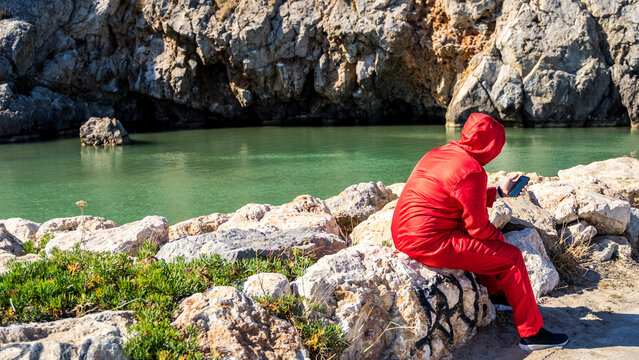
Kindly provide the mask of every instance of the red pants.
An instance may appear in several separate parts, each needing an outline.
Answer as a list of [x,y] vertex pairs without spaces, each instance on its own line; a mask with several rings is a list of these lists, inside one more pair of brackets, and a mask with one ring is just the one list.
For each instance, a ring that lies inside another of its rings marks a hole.
[[494,295],[502,290],[513,310],[514,322],[521,337],[534,336],[544,324],[535,299],[521,251],[515,246],[499,240],[477,240],[459,231],[453,231],[451,235],[443,239],[434,240],[419,237],[399,239],[394,246],[412,258],[429,266],[465,270],[478,274],[482,285],[486,286],[490,295]]

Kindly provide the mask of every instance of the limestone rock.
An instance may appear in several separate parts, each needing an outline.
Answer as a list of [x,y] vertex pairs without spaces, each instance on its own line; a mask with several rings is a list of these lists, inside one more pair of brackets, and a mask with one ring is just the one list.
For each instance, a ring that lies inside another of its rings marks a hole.
[[630,219],[630,205],[627,201],[619,200],[600,194],[588,191],[579,191],[577,194],[577,201],[579,204],[578,214],[579,218],[584,220],[595,227],[600,234],[623,234]]
[[549,258],[539,233],[534,229],[526,229],[519,231],[515,231],[504,234],[507,242],[518,247],[522,252],[532,287],[537,298],[553,290],[559,283],[559,275]]
[[0,327],[0,358],[5,359],[101,359],[127,359],[123,346],[127,326],[133,324],[133,311],[106,311],[77,318],[64,319],[50,322],[17,324]]
[[82,145],[93,146],[112,146],[130,144],[130,137],[118,119],[111,118],[102,118],[92,117],[80,127],[80,137]]
[[35,235],[36,239],[38,239],[47,234],[55,235],[62,232],[66,232],[78,230],[93,231],[93,230],[106,229],[117,227],[118,225],[114,222],[101,217],[88,216],[79,216],[64,218],[57,218],[46,221],[41,225]]
[[596,262],[604,262],[616,257],[620,259],[631,261],[631,247],[627,240],[623,236],[605,235],[600,235],[593,238],[593,245],[591,255],[592,260]]
[[492,208],[488,208],[488,212],[490,221],[493,225],[499,229],[503,228],[510,220],[512,215],[512,211],[510,207],[501,199],[497,199],[493,204]]
[[246,230],[251,229],[262,231],[271,231],[280,230],[284,231],[299,228],[313,228],[340,236],[340,230],[335,219],[331,214],[324,201],[307,195],[302,195],[295,198],[292,202],[278,206],[274,206],[266,204],[248,204],[238,210],[232,215],[230,219],[218,227],[218,230],[242,229]]
[[174,225],[169,228],[169,242],[179,238],[187,236],[199,235],[217,230],[217,228],[231,217],[231,214],[214,213],[209,215],[199,217],[183,221]]
[[494,318],[494,309],[488,299],[485,288],[479,285],[472,274],[456,270],[430,268],[393,249],[365,244],[360,244],[323,258],[308,269],[305,275],[297,279],[292,285],[300,295],[319,302],[325,306],[326,312],[323,316],[329,321],[340,326],[351,344],[341,356],[345,359],[371,359],[390,358],[413,359],[438,359],[447,354],[450,349],[463,343],[475,334],[477,327],[489,324]]
[[490,186],[497,186],[501,184],[508,176],[515,174],[519,176],[523,175],[528,176],[530,180],[527,185],[527,187],[531,187],[533,185],[547,182],[548,181],[553,181],[557,179],[556,177],[546,177],[533,172],[534,173],[527,173],[518,171],[512,172],[499,171],[495,173],[487,173],[488,178],[487,183]]
[[292,230],[284,231],[279,230],[263,232],[253,229],[243,230],[239,229],[221,230],[200,235],[181,238],[162,246],[155,257],[167,261],[175,261],[179,256],[189,260],[194,259],[205,254],[209,255],[218,254],[222,257],[233,260],[261,256],[266,257],[270,256],[287,257],[294,251],[299,251],[308,254],[312,254],[318,258],[328,254],[334,253],[346,247],[346,242],[336,235],[311,228],[296,228]]
[[0,252],[5,252],[14,255],[20,255],[23,253],[22,242],[14,236],[8,231],[6,229],[4,225],[0,224]]
[[575,243],[588,243],[593,237],[597,235],[597,231],[595,227],[591,225],[584,221],[581,221],[568,225],[561,229],[560,238],[565,245],[571,245]]
[[27,220],[20,218],[11,218],[4,220],[0,220],[0,224],[4,225],[7,231],[17,238],[23,243],[30,240],[34,240],[37,238],[35,236],[40,226],[40,224]]
[[276,299],[283,295],[291,293],[291,288],[288,280],[286,276],[278,273],[258,273],[247,278],[243,286],[243,293],[252,298],[269,296]]
[[141,220],[123,225],[119,227],[86,231],[76,230],[58,234],[49,241],[45,247],[46,252],[50,252],[54,248],[61,250],[69,250],[76,244],[80,244],[80,249],[97,252],[128,253],[134,255],[145,242],[149,242],[153,244],[158,248],[168,241],[168,222],[164,217],[154,216],[147,216]]
[[20,256],[17,256],[11,253],[3,251],[0,251],[0,275],[1,275],[8,271],[8,268],[11,263],[30,263],[42,260],[42,258],[40,255],[32,254],[28,254]]
[[337,221],[339,226],[348,234],[358,224],[383,207],[389,202],[397,198],[394,193],[381,182],[372,182],[362,183],[350,186],[339,194],[326,200],[326,204]]
[[557,239],[558,235],[555,226],[555,220],[553,216],[545,210],[531,202],[524,194],[514,198],[503,198],[504,202],[512,209],[512,215],[510,221],[505,227],[506,230],[520,230],[524,228],[533,228],[539,231],[539,233],[547,246],[554,243]]
[[354,244],[366,243],[381,246],[387,246],[394,247],[391,231],[391,224],[395,208],[398,200],[396,200],[389,203],[381,210],[373,214],[366,220],[356,226],[350,235],[351,241]]
[[179,305],[176,319],[171,325],[183,330],[188,326],[195,326],[197,330],[200,349],[206,353],[228,360],[239,359],[253,360],[262,359],[296,359],[303,360],[309,357],[294,327],[289,323],[271,315],[248,297],[232,287],[221,287],[214,287],[203,293],[197,293],[183,300]]
[[576,189],[574,185],[565,181],[552,181],[527,187],[533,201],[547,211],[554,215],[557,225],[566,224],[577,220],[577,200],[575,194]]
[[639,209],[632,207],[631,210],[630,220],[626,229],[626,233],[630,239],[634,244],[637,244],[639,240]]
[[390,185],[386,188],[389,188],[397,198],[399,198],[402,192],[405,185],[405,183],[395,183]]

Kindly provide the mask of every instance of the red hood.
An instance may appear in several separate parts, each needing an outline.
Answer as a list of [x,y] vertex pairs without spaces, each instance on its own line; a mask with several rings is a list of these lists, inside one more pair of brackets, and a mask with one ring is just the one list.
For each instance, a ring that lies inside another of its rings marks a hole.
[[479,113],[472,113],[469,117],[462,129],[461,139],[453,142],[461,147],[469,153],[484,166],[498,156],[505,143],[505,131],[503,126],[491,117],[487,115]]

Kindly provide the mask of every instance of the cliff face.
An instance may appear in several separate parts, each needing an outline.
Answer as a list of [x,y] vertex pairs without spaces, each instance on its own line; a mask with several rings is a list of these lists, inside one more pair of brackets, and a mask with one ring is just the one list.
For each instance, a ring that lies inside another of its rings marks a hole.
[[44,1],[5,0],[0,6],[0,136],[4,142],[74,132],[89,116],[117,116],[132,130],[247,124],[330,122],[351,119],[373,121],[392,118],[402,122],[427,117],[445,119],[449,125],[460,125],[470,111],[485,111],[505,122],[528,126],[639,125],[639,4],[633,1],[593,0],[578,1],[452,0],[240,0],[66,0]]

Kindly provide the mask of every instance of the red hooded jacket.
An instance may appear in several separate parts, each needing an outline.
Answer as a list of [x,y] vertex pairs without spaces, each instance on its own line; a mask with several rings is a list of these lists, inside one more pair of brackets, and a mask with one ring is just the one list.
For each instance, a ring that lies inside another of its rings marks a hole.
[[461,139],[432,150],[423,156],[412,172],[403,190],[394,212],[391,229],[396,248],[410,250],[426,242],[430,244],[446,238],[455,230],[460,230],[479,240],[504,240],[502,233],[489,221],[487,207],[492,207],[496,194],[496,188],[487,188],[487,175],[483,167],[499,154],[505,142],[505,132],[503,126],[487,115],[475,113],[470,115],[462,130]]

